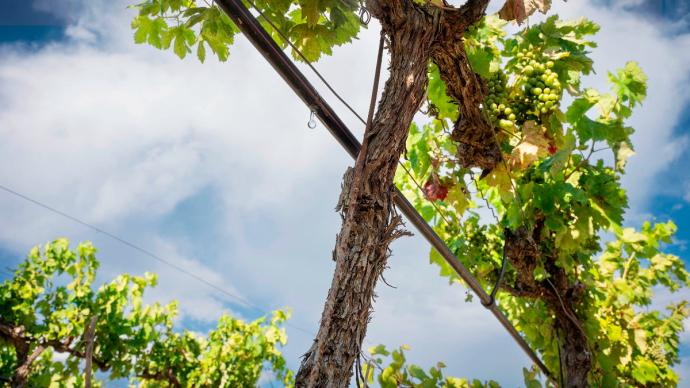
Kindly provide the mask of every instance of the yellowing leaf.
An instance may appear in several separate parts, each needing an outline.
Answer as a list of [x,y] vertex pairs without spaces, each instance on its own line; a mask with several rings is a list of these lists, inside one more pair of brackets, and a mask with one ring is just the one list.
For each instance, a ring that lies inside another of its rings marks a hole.
[[515,20],[519,24],[520,24],[535,12],[538,10],[542,13],[546,14],[550,8],[551,0],[508,0],[499,11],[499,16],[503,19],[509,21]]
[[628,141],[623,141],[614,145],[613,148],[615,159],[615,166],[618,171],[623,171],[627,163],[627,159],[635,154],[635,153]]
[[509,202],[512,198],[512,188],[511,179],[504,165],[505,164],[500,164],[490,172],[483,180],[486,184],[490,186],[495,188],[502,199]]
[[537,126],[531,121],[525,123],[523,129],[523,138],[521,141],[513,150],[508,163],[514,168],[524,169],[540,158],[548,154],[548,149],[550,144],[548,139],[544,136],[544,128]]
[[647,349],[646,331],[642,329],[638,329],[634,331],[634,341],[638,348],[642,353],[646,353]]
[[446,201],[454,207],[459,216],[462,215],[469,205],[469,201],[463,187],[458,184],[451,188],[448,193]]

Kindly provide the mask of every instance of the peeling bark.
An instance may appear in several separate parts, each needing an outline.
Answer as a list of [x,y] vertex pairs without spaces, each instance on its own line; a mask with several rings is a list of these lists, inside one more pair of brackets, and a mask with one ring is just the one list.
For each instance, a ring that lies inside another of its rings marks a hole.
[[373,16],[379,17],[389,41],[390,62],[390,77],[386,83],[372,126],[365,132],[362,150],[353,169],[349,169],[344,178],[343,191],[338,206],[343,218],[343,226],[337,238],[334,253],[336,269],[325,305],[318,334],[301,365],[296,378],[296,387],[346,387],[350,382],[354,360],[359,354],[371,313],[375,286],[386,265],[389,243],[406,232],[400,230],[401,218],[393,212],[392,185],[399,158],[404,150],[409,126],[423,99],[427,83],[427,64],[431,39],[433,35],[425,15],[411,3],[394,1],[380,7],[370,7]]
[[482,17],[488,4],[488,0],[473,0],[456,12],[443,13],[441,17],[439,34],[433,47],[432,59],[439,69],[441,77],[445,83],[447,93],[459,107],[459,117],[455,123],[451,138],[458,143],[458,159],[463,167],[479,167],[486,170],[492,170],[501,160],[500,150],[496,141],[493,127],[480,107],[487,91],[481,77],[472,70],[464,47],[464,34],[467,28]]
[[[342,228],[337,237],[333,257],[336,263],[335,272],[322,315],[318,334],[303,360],[296,377],[296,387],[347,387],[351,380],[354,361],[358,357],[371,315],[375,286],[385,267],[391,241],[407,233],[400,229],[403,220],[393,212],[392,194],[393,180],[399,159],[404,150],[409,127],[414,115],[422,104],[427,84],[427,67],[429,59],[440,50],[437,42],[439,31],[450,30],[452,22],[459,22],[452,27],[455,34],[460,34],[483,15],[488,0],[470,0],[464,8],[448,11],[429,6],[420,6],[409,0],[368,0],[367,6],[372,15],[380,21],[388,42],[390,57],[390,76],[385,85],[372,126],[365,131],[362,147],[354,168],[347,171],[344,177],[343,189],[338,204],[343,220]],[[437,58],[443,58],[442,73],[448,76],[453,73],[463,86],[467,101],[478,101],[474,90],[465,85],[476,85],[476,75],[466,68],[454,66],[455,57],[439,53]],[[471,122],[478,120],[479,105],[466,103],[467,109],[460,114]],[[452,48],[464,55],[464,47],[461,42]],[[445,29],[441,27],[440,20],[446,20]],[[464,81],[465,76],[475,80]],[[468,132],[475,129],[467,127]]]

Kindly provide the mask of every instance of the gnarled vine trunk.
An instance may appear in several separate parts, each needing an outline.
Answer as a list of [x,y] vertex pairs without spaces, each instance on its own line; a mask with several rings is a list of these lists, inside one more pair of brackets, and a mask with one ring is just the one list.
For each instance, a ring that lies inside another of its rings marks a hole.
[[[488,1],[469,1],[475,5],[454,13],[445,14],[432,51],[432,60],[437,65],[449,96],[458,104],[459,116],[453,128],[452,138],[458,145],[458,160],[465,167],[477,167],[490,171],[503,161],[494,128],[480,108],[486,92],[482,79],[472,70],[464,47],[463,34],[470,23],[479,19],[485,11]],[[537,227],[530,232],[521,229],[514,233],[506,229],[506,242],[507,256],[518,272],[518,287],[504,287],[517,296],[537,298],[545,302],[556,318],[555,326],[562,340],[562,361],[565,372],[565,385],[570,388],[587,387],[587,375],[593,366],[587,338],[575,308],[581,302],[582,294],[579,283],[570,284],[564,271],[555,264],[556,259],[543,256],[536,247],[542,242],[541,228]],[[552,280],[536,282],[533,275],[538,256],[545,259]]]
[[14,326],[5,322],[0,316],[0,338],[13,346],[15,350],[16,360],[16,368],[10,382],[12,387],[24,387],[28,384],[30,371],[32,364],[43,352],[46,348],[44,344],[39,344],[32,349],[30,343],[25,336],[24,328],[20,326]]
[[479,167],[485,170],[491,170],[501,161],[501,152],[495,139],[494,128],[480,108],[486,93],[485,87],[479,75],[472,70],[465,50],[463,36],[468,26],[475,21],[480,19],[485,11],[489,1],[475,1],[474,7],[467,7],[456,12],[444,15],[439,36],[434,45],[432,55],[433,62],[438,66],[441,77],[446,85],[446,93],[458,104],[459,115],[452,132],[452,138],[458,145],[458,160],[465,167]]
[[[514,232],[509,229],[505,229],[505,242],[506,256],[516,270],[517,278],[514,285],[504,285],[503,288],[515,296],[539,299],[543,300],[555,316],[555,333],[559,338],[559,343],[565,378],[565,386],[569,388],[580,388],[588,386],[587,377],[592,367],[592,360],[587,337],[575,307],[581,303],[584,289],[580,283],[571,284],[564,270],[556,265],[556,258],[540,252],[539,247],[545,238],[541,235],[542,223],[538,222],[536,227],[531,231],[521,228]],[[533,276],[539,257],[543,261],[545,269],[549,273],[549,278],[538,282]]]
[[[447,11],[431,6],[421,6],[410,0],[369,0],[366,5],[373,17],[378,19],[388,40],[388,48],[390,55],[390,76],[386,83],[373,123],[365,132],[362,147],[354,168],[346,172],[338,206],[344,220],[334,249],[335,272],[325,305],[318,334],[304,358],[296,377],[297,387],[346,387],[350,383],[354,361],[359,354],[371,313],[375,286],[386,265],[389,243],[406,232],[400,230],[401,218],[393,212],[392,194],[393,180],[399,159],[404,150],[409,127],[414,115],[422,104],[427,84],[427,66],[440,33],[448,29],[455,31],[450,35],[462,37],[464,30],[483,15],[488,0],[470,0],[462,9]],[[458,68],[454,67],[447,72],[456,72]]]
[[386,264],[389,243],[403,233],[399,228],[402,219],[392,212],[392,184],[398,161],[405,147],[409,126],[423,99],[427,82],[427,61],[432,32],[427,26],[426,17],[409,2],[394,2],[369,9],[381,21],[389,42],[390,62],[390,77],[387,81],[372,125],[365,133],[361,151],[354,168],[345,173],[343,189],[338,206],[343,216],[343,226],[337,238],[334,254],[336,269],[322,315],[320,329],[297,374],[296,385],[300,387],[346,387],[350,382],[354,360],[358,356],[370,317],[372,301],[376,284]]

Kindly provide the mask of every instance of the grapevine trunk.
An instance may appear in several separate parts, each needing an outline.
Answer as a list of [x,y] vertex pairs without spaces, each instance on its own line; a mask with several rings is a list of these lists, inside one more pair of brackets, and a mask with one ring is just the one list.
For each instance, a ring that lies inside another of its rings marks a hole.
[[[365,132],[362,147],[354,168],[346,172],[338,206],[343,218],[341,230],[337,237],[334,255],[336,269],[322,315],[319,331],[311,347],[305,355],[296,377],[296,387],[346,387],[350,383],[354,361],[358,357],[370,317],[376,284],[385,267],[391,241],[406,233],[400,230],[401,218],[393,212],[392,194],[393,180],[399,159],[404,150],[409,127],[424,98],[427,82],[427,66],[433,52],[438,50],[438,38],[459,39],[459,45],[454,46],[457,55],[463,55],[462,34],[467,27],[482,17],[488,0],[471,0],[457,12],[445,13],[440,9],[430,6],[421,6],[407,0],[369,0],[367,6],[372,15],[379,20],[387,38],[390,57],[389,75],[373,123]],[[453,64],[451,60],[442,64],[442,71],[448,74],[452,73],[465,84],[475,85],[477,76],[467,67],[459,68]],[[479,104],[468,104],[468,117],[477,118]],[[464,80],[471,75],[473,80]]]
[[[354,360],[358,357],[370,317],[376,284],[386,265],[389,243],[406,232],[400,230],[401,218],[393,212],[392,193],[393,179],[400,156],[404,150],[409,126],[423,99],[427,81],[428,50],[432,33],[425,25],[417,24],[415,17],[408,17],[403,25],[397,28],[383,22],[389,45],[390,61],[390,76],[386,83],[372,126],[365,131],[362,149],[354,167],[346,172],[339,204],[343,220],[342,228],[337,238],[334,253],[336,269],[325,305],[318,334],[302,363],[296,378],[296,387],[347,387],[351,379]],[[385,17],[386,14],[376,13],[372,6],[372,14]],[[413,6],[409,5],[408,11],[412,12]]]

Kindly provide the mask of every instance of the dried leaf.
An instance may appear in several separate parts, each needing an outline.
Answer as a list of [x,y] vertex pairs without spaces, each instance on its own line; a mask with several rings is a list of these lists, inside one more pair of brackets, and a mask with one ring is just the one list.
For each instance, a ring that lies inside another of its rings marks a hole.
[[524,124],[523,129],[523,139],[512,151],[509,161],[511,167],[515,168],[524,169],[540,158],[549,154],[550,140],[545,136],[544,128],[536,125],[532,120]]
[[551,7],[551,0],[506,0],[506,2],[499,12],[499,16],[503,19],[509,21],[515,20],[519,24],[520,24],[535,12],[538,10],[545,15]]

